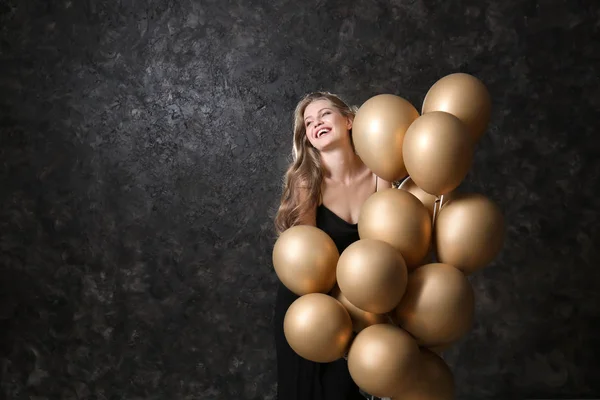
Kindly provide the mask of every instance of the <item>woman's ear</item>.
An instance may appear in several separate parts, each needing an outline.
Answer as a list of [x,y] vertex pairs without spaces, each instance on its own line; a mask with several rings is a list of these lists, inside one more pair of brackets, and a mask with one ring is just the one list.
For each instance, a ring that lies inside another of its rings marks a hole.
[[352,129],[353,119],[353,117],[348,117],[347,128],[348,130]]

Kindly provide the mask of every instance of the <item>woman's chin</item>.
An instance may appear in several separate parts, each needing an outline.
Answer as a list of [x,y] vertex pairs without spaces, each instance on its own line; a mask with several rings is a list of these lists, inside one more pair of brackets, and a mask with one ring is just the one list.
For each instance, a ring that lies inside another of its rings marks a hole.
[[324,137],[318,140],[315,147],[321,152],[325,151],[329,151],[337,149],[344,148],[348,144],[349,146],[350,142],[346,143],[342,138],[338,138],[331,136],[333,137]]

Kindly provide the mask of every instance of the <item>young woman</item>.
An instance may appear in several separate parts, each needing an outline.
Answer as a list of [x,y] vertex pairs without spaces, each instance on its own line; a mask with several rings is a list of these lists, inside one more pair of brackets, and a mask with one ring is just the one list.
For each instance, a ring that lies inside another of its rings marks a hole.
[[[351,129],[356,109],[347,105],[336,95],[326,92],[315,92],[307,95],[299,102],[295,110],[293,145],[293,161],[286,173],[281,201],[275,220],[276,230],[280,233],[295,225],[313,225],[326,232],[334,241],[340,253],[353,242],[359,240],[357,224],[361,207],[365,200],[376,191],[392,187],[391,183],[378,178],[361,160],[355,152],[352,142]],[[279,282],[274,316],[278,382],[278,400],[365,400],[348,372],[347,361],[343,359],[330,363],[317,363],[306,360],[295,353],[286,341],[283,330],[283,322],[287,309],[298,297]]]

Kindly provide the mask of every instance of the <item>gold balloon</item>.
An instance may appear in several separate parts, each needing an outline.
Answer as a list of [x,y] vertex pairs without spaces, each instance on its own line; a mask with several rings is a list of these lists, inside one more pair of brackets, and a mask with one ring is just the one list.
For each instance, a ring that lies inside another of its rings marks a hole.
[[355,338],[348,354],[348,368],[353,381],[363,390],[372,395],[380,397],[390,397],[409,386],[410,382],[416,377],[415,372],[420,356],[419,349],[414,339],[405,331],[391,324],[377,324],[364,329]]
[[274,246],[272,258],[275,271],[281,282],[291,291],[299,296],[310,293],[327,293],[335,286],[336,275],[336,268],[339,257],[339,252],[334,242],[329,235],[317,227],[306,225],[296,225],[281,233]]
[[420,349],[420,358],[418,366],[418,372],[408,388],[397,393],[392,399],[405,400],[451,400],[455,399],[455,385],[453,373],[444,360],[432,352],[426,349]]
[[312,293],[300,297],[293,302],[288,309],[284,318],[284,335],[291,348],[300,356],[311,361],[325,363],[334,361],[343,357],[348,349],[352,335],[352,322],[348,313],[341,303],[331,296],[320,293]]
[[412,179],[409,177],[405,179],[399,187],[399,189],[404,190],[410,193],[419,199],[423,204],[427,210],[431,218],[433,219],[433,213],[435,204],[437,197],[426,192],[417,186]]
[[413,335],[422,347],[431,347],[456,341],[468,332],[472,326],[474,315],[474,293],[469,281],[461,271],[450,265],[439,263],[432,263],[421,266],[409,274],[407,287],[404,297],[395,310],[395,322],[401,327]]
[[459,119],[452,115],[444,112],[431,112],[421,116],[410,126],[405,135],[403,149],[404,162],[409,175],[415,184],[424,191],[435,196],[446,194],[457,188],[467,175],[471,167],[474,153],[474,142],[466,130],[465,126]]
[[383,314],[377,314],[365,311],[357,307],[350,303],[340,290],[337,284],[332,291],[331,295],[342,304],[349,314],[353,323],[353,331],[358,333],[367,327],[372,325],[385,323],[389,323],[390,321],[387,315]]
[[503,247],[505,231],[505,222],[501,211],[496,204],[484,196],[476,193],[462,193],[456,195],[443,207],[436,219],[434,245],[439,261],[445,263],[453,265],[468,275],[482,268],[492,261]]
[[[398,187],[398,189],[404,190],[412,194],[420,200],[426,208],[432,219],[434,215],[434,209],[437,196],[429,194],[422,189],[418,187],[410,177],[407,177]],[[450,201],[455,191],[449,193],[445,194],[440,198],[438,206],[438,212],[446,203]]]
[[487,128],[491,113],[491,97],[485,85],[478,79],[471,75],[463,73],[455,73],[444,77],[439,80],[430,88],[425,97],[422,109],[422,114],[425,114],[436,111],[442,111],[452,114],[461,120],[466,126],[468,131],[474,142],[477,142]]
[[384,314],[394,309],[400,301],[405,291],[407,279],[407,270],[405,262],[400,253],[391,245],[383,241],[371,239],[361,239],[348,246],[340,256],[337,267],[337,283],[341,291],[349,302],[360,309],[377,314]]
[[389,94],[381,94],[370,98],[360,107],[355,116],[352,127],[353,142],[357,153],[364,163],[378,176],[390,182],[397,180],[407,175],[402,156],[402,149],[405,132],[413,121],[419,116],[417,109],[408,101],[398,96]]
[[408,269],[418,266],[427,254],[431,241],[432,227],[430,218],[426,208],[416,197],[406,191],[390,188],[373,193],[363,204],[358,223],[359,238],[380,240],[390,244],[399,251],[404,259]]

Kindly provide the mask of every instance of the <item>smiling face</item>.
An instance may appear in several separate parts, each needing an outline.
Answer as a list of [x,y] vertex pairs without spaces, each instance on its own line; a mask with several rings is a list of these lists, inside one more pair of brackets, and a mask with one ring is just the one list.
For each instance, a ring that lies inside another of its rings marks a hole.
[[338,140],[349,140],[349,131],[352,126],[352,120],[346,117],[328,100],[320,99],[309,104],[304,111],[304,125],[307,138],[312,145],[320,151]]

